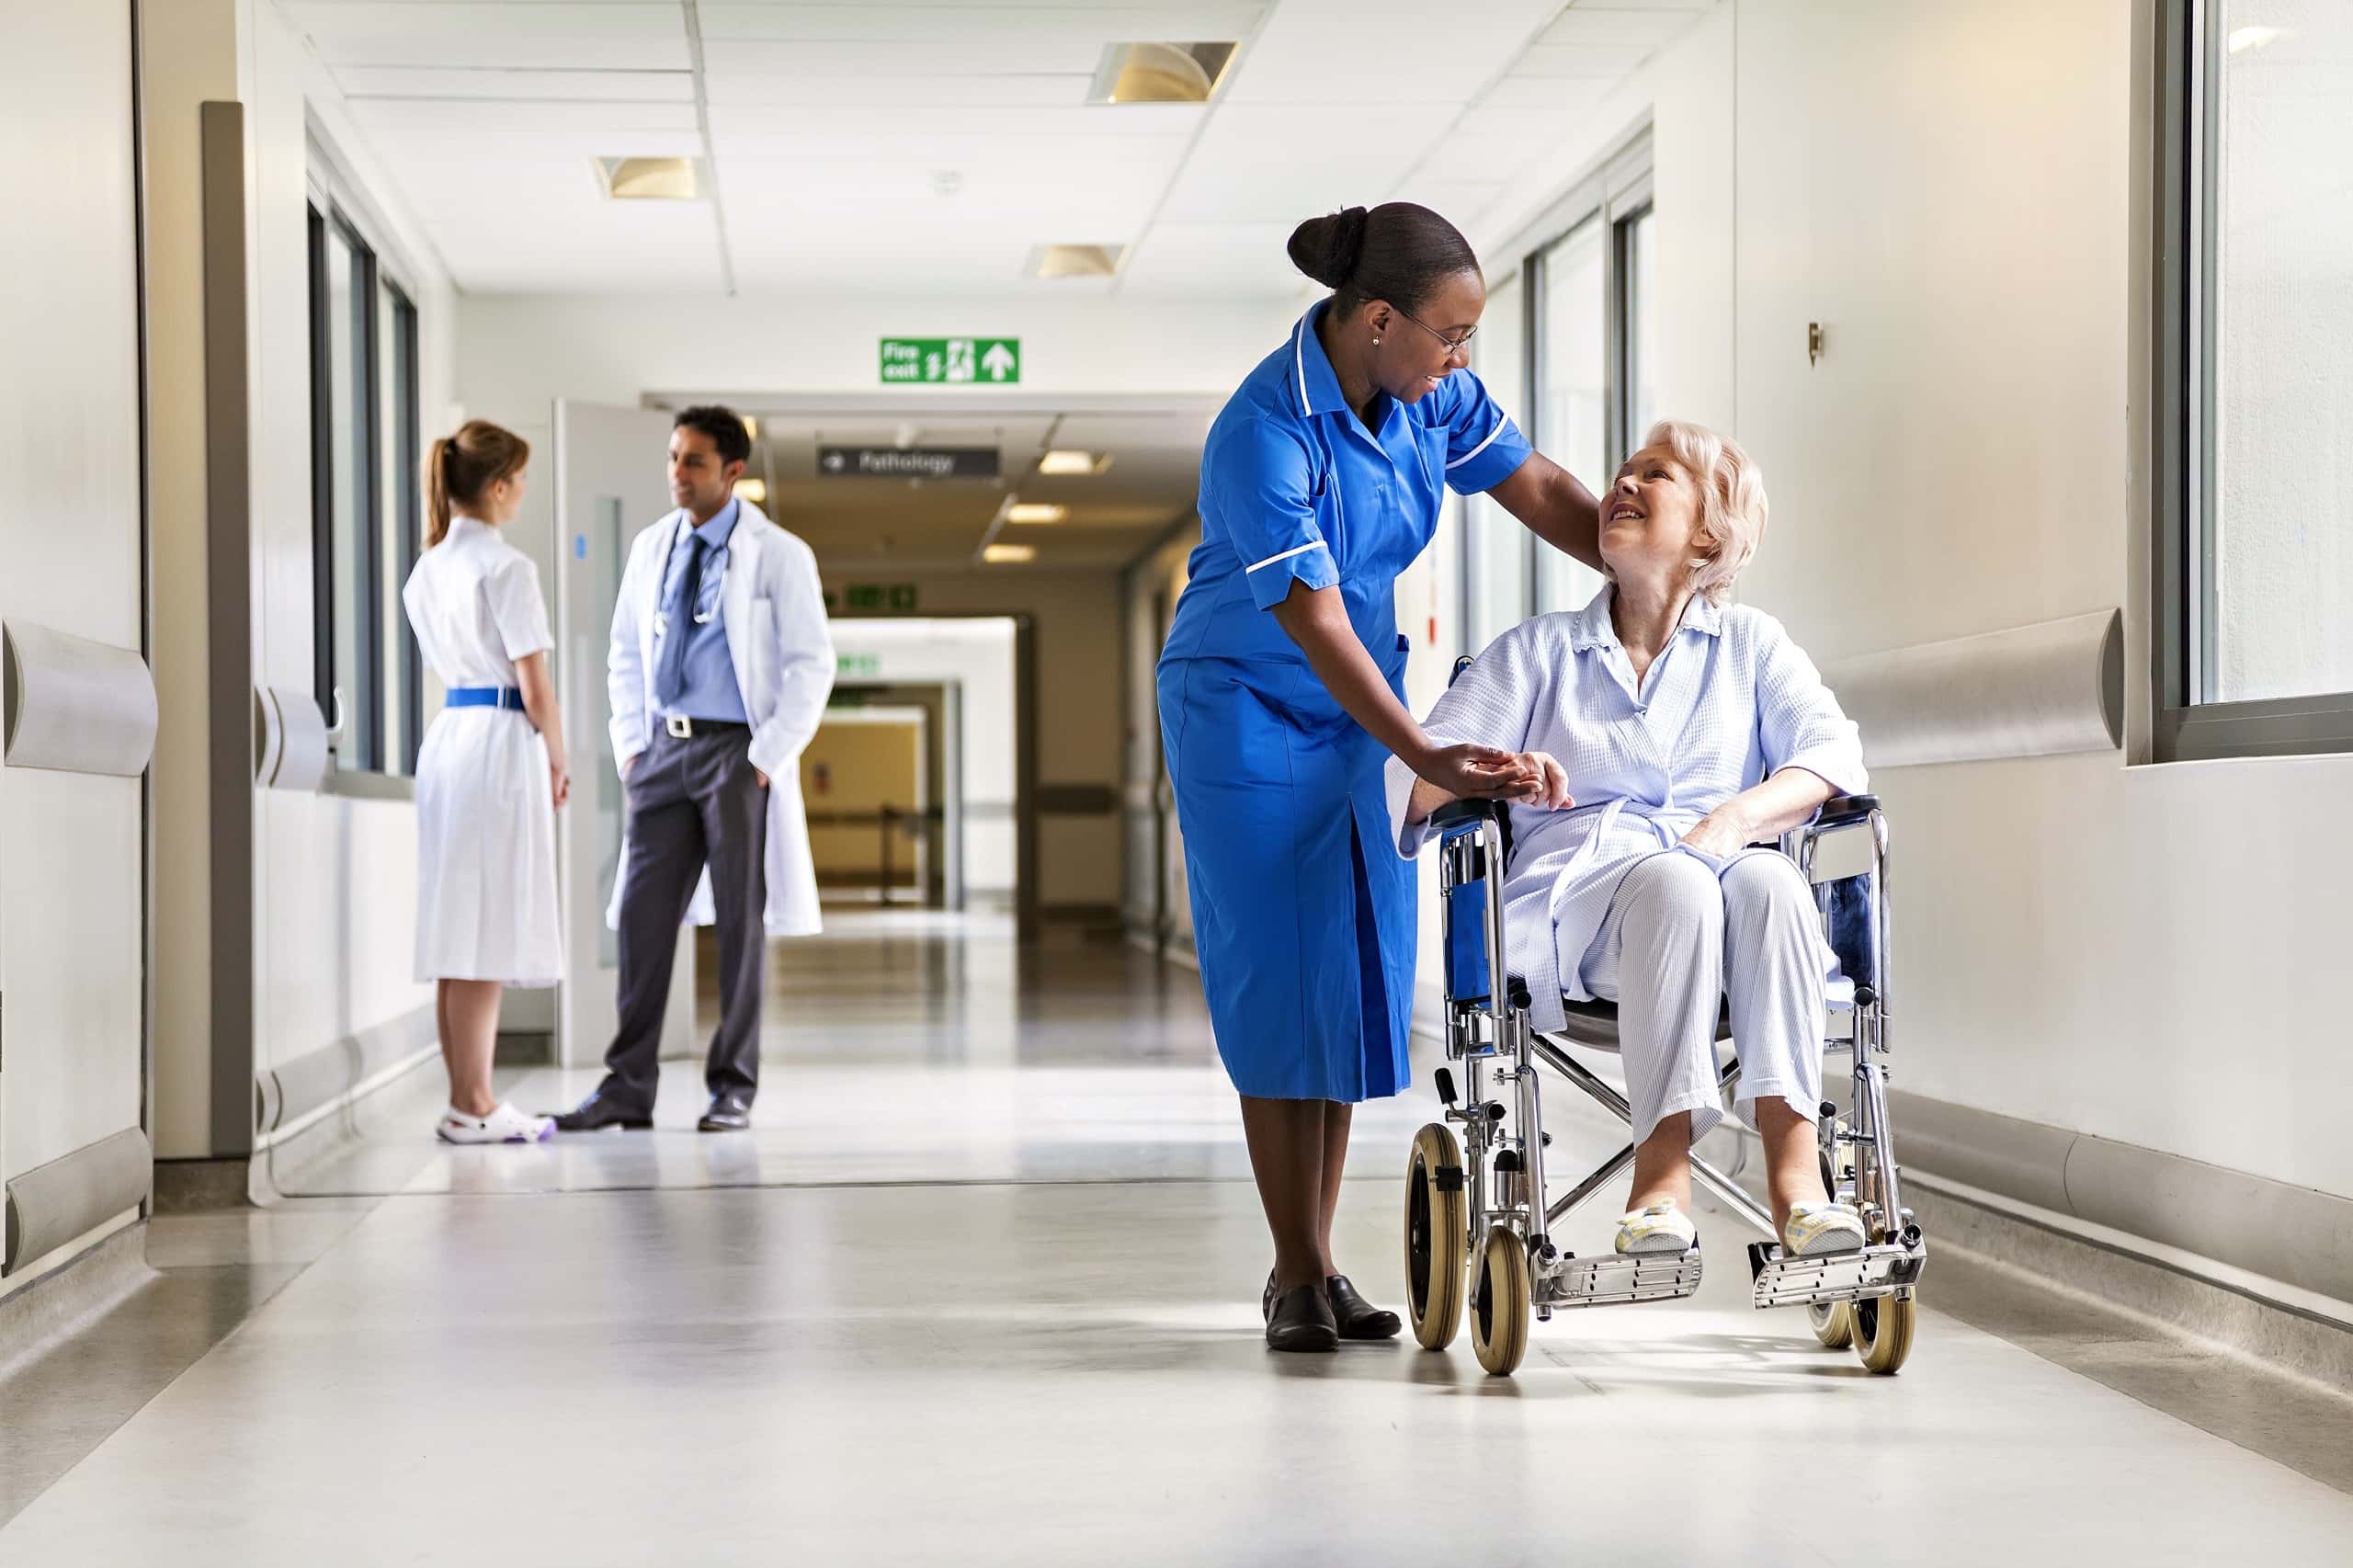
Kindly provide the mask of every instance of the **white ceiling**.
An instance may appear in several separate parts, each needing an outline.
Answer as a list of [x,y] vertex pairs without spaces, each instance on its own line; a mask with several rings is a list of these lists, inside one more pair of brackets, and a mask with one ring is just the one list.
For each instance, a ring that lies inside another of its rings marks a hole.
[[[1300,290],[1281,244],[1298,220],[1349,204],[1419,199],[1468,227],[1549,144],[1585,127],[1582,112],[1713,0],[1152,0],[1098,5],[1087,0],[843,0],[831,4],[702,0],[278,0],[347,96],[352,116],[461,289],[478,292],[768,290],[1282,295]],[[1208,106],[1088,106],[1084,100],[1107,44],[1235,40],[1243,48]],[[592,170],[597,156],[708,156],[718,176],[715,201],[608,202]],[[1048,242],[1131,246],[1119,278],[1041,283],[1022,274],[1031,249]]]

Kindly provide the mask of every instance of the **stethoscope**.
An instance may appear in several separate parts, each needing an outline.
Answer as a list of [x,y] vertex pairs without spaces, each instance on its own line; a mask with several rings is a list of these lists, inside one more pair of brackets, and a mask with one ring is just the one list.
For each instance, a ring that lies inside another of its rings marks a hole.
[[[716,589],[711,587],[708,572],[698,588],[697,603],[691,614],[692,624],[699,626],[708,625],[717,619],[722,604],[727,573],[732,569],[732,534],[730,543],[716,547],[720,568]],[[675,526],[665,560],[675,556],[682,532],[692,526],[687,517],[682,515]],[[671,622],[666,610],[657,608],[653,618],[656,637],[666,637]],[[710,609],[701,608],[706,593],[709,598]]]

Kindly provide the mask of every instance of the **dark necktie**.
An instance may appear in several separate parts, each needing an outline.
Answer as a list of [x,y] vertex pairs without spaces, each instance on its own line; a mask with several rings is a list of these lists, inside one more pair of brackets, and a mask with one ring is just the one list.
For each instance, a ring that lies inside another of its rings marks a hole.
[[658,704],[665,710],[677,701],[684,686],[684,661],[699,591],[707,545],[699,534],[690,532],[688,553],[673,593],[665,607],[665,625],[658,653],[654,693]]

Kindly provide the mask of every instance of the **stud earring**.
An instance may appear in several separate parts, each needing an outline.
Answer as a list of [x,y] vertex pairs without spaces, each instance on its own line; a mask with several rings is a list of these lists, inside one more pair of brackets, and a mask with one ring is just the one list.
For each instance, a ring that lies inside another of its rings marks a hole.
[[1374,346],[1378,347],[1382,341],[1379,336],[1375,336],[1371,341]]

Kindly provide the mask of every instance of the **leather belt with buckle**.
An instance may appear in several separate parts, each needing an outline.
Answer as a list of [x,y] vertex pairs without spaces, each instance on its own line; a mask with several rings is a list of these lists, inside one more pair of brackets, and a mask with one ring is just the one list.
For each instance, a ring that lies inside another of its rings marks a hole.
[[665,715],[665,724],[666,732],[671,737],[682,739],[691,738],[693,734],[693,722],[687,715]]

